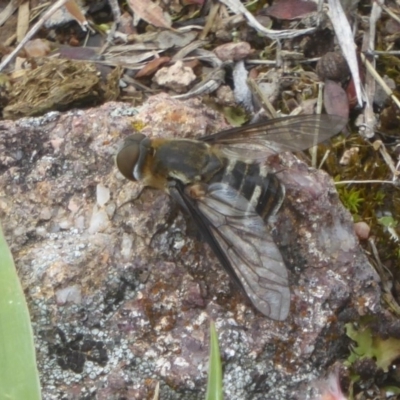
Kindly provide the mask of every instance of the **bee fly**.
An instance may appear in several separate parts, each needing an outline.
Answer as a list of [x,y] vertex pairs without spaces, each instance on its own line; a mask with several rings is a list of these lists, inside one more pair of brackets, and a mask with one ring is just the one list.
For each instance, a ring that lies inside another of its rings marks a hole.
[[183,206],[195,221],[203,236],[235,283],[241,288],[258,311],[270,318],[283,321],[288,316],[290,305],[290,295],[287,270],[280,252],[273,239],[268,221],[278,210],[284,198],[285,188],[276,175],[269,170],[266,161],[269,156],[285,151],[295,151],[304,150],[340,132],[347,121],[340,117],[329,115],[305,115],[282,118],[231,129],[193,140],[185,139],[149,138],[139,133],[127,137],[116,158],[118,169],[129,180],[140,181],[145,185],[167,192]]

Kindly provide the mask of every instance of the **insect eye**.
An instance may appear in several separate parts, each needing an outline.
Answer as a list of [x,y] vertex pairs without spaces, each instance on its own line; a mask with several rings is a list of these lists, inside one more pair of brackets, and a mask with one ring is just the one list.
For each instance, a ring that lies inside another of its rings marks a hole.
[[134,174],[134,169],[138,162],[140,157],[140,145],[141,141],[146,137],[142,134],[134,134],[126,138],[122,146],[117,155],[116,159],[117,167],[124,177],[130,180],[136,181]]

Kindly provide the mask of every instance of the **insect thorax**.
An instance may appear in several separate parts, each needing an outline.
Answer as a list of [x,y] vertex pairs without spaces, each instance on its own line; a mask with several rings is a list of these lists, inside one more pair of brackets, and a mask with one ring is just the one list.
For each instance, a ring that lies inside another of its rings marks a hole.
[[219,171],[223,168],[223,162],[211,149],[210,145],[194,140],[173,140],[157,148],[154,157],[154,170],[158,172],[162,171],[170,178],[176,179],[186,184],[202,181],[207,181]]

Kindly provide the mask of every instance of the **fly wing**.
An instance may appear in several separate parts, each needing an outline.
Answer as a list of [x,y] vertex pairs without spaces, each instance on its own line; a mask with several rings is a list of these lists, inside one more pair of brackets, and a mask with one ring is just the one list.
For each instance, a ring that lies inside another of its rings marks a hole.
[[284,320],[288,315],[290,304],[290,293],[288,283],[288,274],[280,252],[273,240],[270,229],[246,199],[234,189],[225,183],[213,183],[209,185],[202,185],[204,189],[202,196],[193,195],[195,185],[184,188],[178,182],[177,187],[181,200],[197,224],[205,238],[224,267],[239,287],[241,287],[256,309],[269,318],[277,320]]
[[348,121],[342,117],[332,115],[320,114],[318,115],[307,115],[291,116],[269,120],[226,130],[207,136],[199,138],[199,140],[210,143],[236,147],[246,148],[250,146],[264,147],[274,154],[286,151],[298,151],[307,149],[330,138],[340,132]]

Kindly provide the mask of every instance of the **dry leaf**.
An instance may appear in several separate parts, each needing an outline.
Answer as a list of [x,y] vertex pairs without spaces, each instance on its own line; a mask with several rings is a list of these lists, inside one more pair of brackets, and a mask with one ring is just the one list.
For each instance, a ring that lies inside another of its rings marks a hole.
[[133,20],[132,16],[128,12],[124,12],[121,16],[118,25],[118,31],[119,31],[125,34],[130,35],[134,34],[136,31],[133,26]]
[[396,34],[400,32],[400,23],[392,19],[389,19],[385,24],[385,30],[387,34]]
[[43,57],[49,54],[51,50],[51,46],[50,42],[44,39],[33,39],[35,40],[28,41],[24,47],[24,49],[28,57]]
[[67,10],[74,18],[80,25],[85,31],[86,29],[86,25],[87,27],[88,23],[80,7],[76,2],[75,0],[69,0],[65,3],[65,7]]
[[159,49],[168,49],[173,47],[178,48],[186,46],[194,40],[195,40],[197,36],[197,32],[193,31],[189,32],[181,33],[171,30],[164,30],[159,32],[154,42],[157,43]]
[[59,52],[60,58],[62,58],[74,60],[99,60],[100,57],[98,53],[95,48],[87,47],[77,47],[65,46],[65,45],[60,47]]
[[[14,13],[19,6],[19,3],[21,3],[17,0],[12,0],[8,2],[8,4],[4,7],[3,5],[0,14],[0,26],[2,26]],[[5,3],[6,2],[2,3],[5,4]]]
[[281,0],[276,2],[271,6],[264,10],[263,14],[268,15],[277,19],[288,20],[299,19],[313,12],[317,11],[317,5],[315,2],[302,0]]
[[135,76],[135,78],[138,78],[151,75],[157,71],[161,65],[168,63],[171,59],[170,57],[158,57],[150,61],[140,70],[138,72]]
[[19,7],[18,13],[17,32],[17,41],[20,42],[22,41],[28,31],[29,27],[30,10],[29,9],[29,2],[23,2]]
[[167,19],[161,8],[150,0],[128,0],[128,4],[134,13],[136,17],[142,19],[150,24],[160,28],[164,28],[171,29],[171,22],[169,18]]
[[353,78],[351,78],[347,86],[346,91],[350,109],[354,109],[354,108],[358,107],[358,102],[357,97],[356,90]]
[[324,105],[327,113],[331,115],[337,115],[342,117],[347,120],[349,115],[349,104],[347,95],[343,88],[339,84],[335,82],[330,80],[325,80],[324,101]]
[[238,61],[247,58],[252,52],[250,44],[246,42],[233,42],[231,43],[227,43],[219,46],[214,49],[214,52],[221,61]]
[[206,0],[183,0],[181,1],[182,5],[198,5],[203,6],[203,5],[205,1]]

